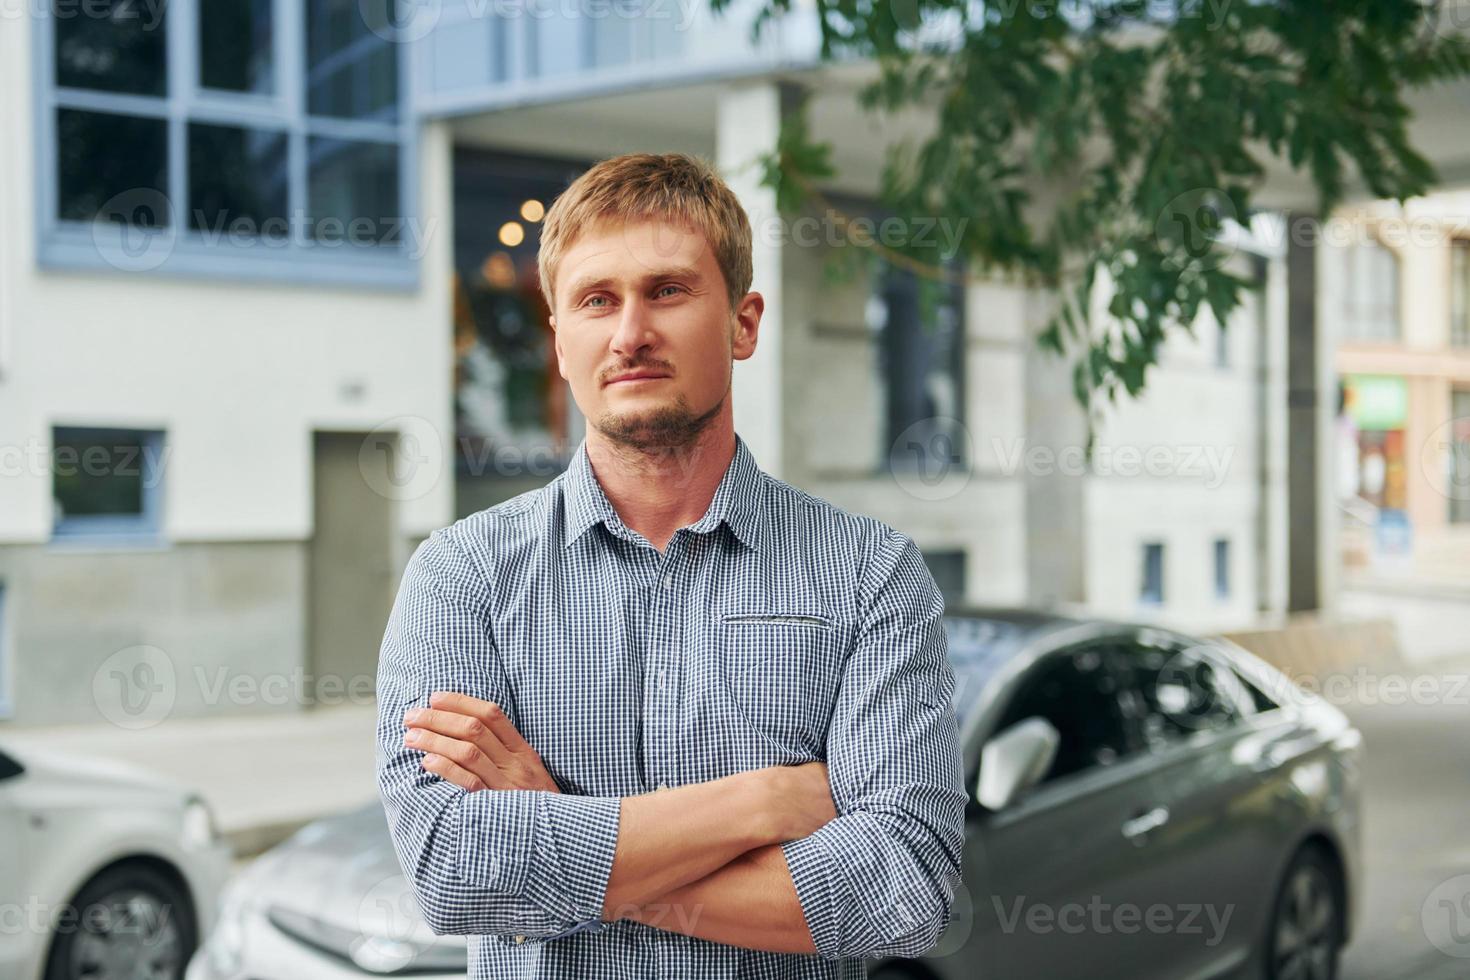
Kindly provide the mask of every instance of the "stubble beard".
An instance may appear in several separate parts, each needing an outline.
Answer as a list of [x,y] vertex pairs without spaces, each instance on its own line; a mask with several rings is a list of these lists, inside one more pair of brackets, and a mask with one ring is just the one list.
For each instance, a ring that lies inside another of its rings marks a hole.
[[725,394],[706,412],[695,414],[684,395],[679,395],[673,403],[634,413],[604,412],[592,422],[596,429],[612,443],[626,450],[641,453],[663,452],[690,447],[719,414],[729,393],[728,386]]

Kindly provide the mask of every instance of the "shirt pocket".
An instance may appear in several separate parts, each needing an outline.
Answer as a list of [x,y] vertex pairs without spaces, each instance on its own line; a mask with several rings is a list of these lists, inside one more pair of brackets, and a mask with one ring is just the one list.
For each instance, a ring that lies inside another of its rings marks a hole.
[[754,733],[776,753],[778,761],[792,763],[825,758],[826,735],[842,671],[845,649],[845,631],[824,614],[804,612],[766,612],[724,614],[719,625],[723,662],[723,679],[735,708]]

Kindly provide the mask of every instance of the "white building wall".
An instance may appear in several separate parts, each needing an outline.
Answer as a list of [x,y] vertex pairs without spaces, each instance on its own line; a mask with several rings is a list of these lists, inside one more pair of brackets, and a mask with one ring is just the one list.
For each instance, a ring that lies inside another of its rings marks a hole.
[[[443,124],[427,126],[421,144],[421,198],[426,235],[420,287],[412,292],[163,278],[145,273],[90,274],[40,270],[35,260],[34,133],[28,18],[0,18],[0,288],[0,439],[6,470],[0,481],[0,543],[45,542],[51,535],[51,479],[47,454],[53,424],[140,426],[166,429],[168,446],[163,527],[168,541],[303,540],[312,533],[311,438],[312,429],[372,429],[408,414],[452,439],[449,326],[450,192],[449,140]],[[452,512],[452,473],[447,472],[430,490],[401,503],[401,531],[412,536],[446,523]]]
[[[1194,630],[1238,628],[1256,622],[1259,616],[1263,490],[1258,353],[1265,342],[1262,293],[1245,293],[1226,333],[1227,367],[1216,364],[1216,344],[1220,327],[1207,311],[1198,318],[1194,337],[1176,331],[1167,342],[1159,366],[1149,371],[1145,390],[1137,401],[1120,400],[1099,427],[1092,474],[1086,480],[1083,526],[1086,530],[1086,602],[1091,610],[1107,616],[1157,621]],[[1164,544],[1163,603],[1141,602],[1144,543]],[[1229,540],[1229,595],[1216,596],[1214,541]]]

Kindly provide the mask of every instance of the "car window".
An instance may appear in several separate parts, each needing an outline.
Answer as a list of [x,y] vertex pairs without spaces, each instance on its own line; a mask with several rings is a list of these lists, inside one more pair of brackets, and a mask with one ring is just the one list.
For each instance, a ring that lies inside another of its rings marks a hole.
[[1093,768],[1114,763],[1128,753],[1128,735],[1119,700],[1118,684],[1102,648],[1092,645],[1052,654],[1035,665],[1022,681],[995,731],[999,732],[1033,716],[1047,720],[1061,735],[1054,764],[1041,782],[1046,783]]
[[1244,689],[1232,671],[1222,667],[1203,645],[1188,645],[1172,640],[1155,640],[1146,635],[1120,646],[1121,666],[1130,682],[1123,698],[1130,715],[1136,719],[1146,743],[1157,749],[1187,738],[1198,732],[1223,730],[1238,724],[1246,713]]

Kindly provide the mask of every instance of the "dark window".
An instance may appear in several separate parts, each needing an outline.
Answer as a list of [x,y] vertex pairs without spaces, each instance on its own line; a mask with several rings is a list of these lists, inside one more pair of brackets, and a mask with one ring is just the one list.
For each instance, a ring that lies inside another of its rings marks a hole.
[[309,141],[308,203],[311,215],[310,234],[319,241],[376,244],[397,242],[401,238],[398,149],[394,144],[354,141],[312,136]]
[[149,535],[157,533],[165,462],[162,432],[107,428],[57,428],[53,430],[52,470],[53,476],[54,530],[57,537],[81,535]]
[[226,234],[283,238],[288,236],[287,206],[287,140],[285,134],[241,128],[193,123],[189,125],[190,228],[213,235]]
[[1272,698],[1262,691],[1258,685],[1246,678],[1238,670],[1234,672],[1235,678],[1243,689],[1250,701],[1254,712],[1262,713],[1279,708],[1279,704]]
[[394,41],[404,24],[402,5],[393,0],[310,0],[306,4],[307,97],[308,113],[316,116],[394,121],[398,114],[398,58],[401,45]]
[[200,85],[205,88],[248,93],[269,93],[273,91],[274,45],[273,0],[198,0]]
[[879,261],[874,269],[876,329],[879,337],[880,366],[886,401],[884,443],[890,466],[894,471],[917,472],[926,478],[941,479],[956,468],[968,467],[967,440],[963,437],[965,328],[963,287],[952,281],[926,276]]
[[116,93],[162,96],[166,94],[166,4],[153,4],[130,0],[90,0],[82,4],[54,3],[52,8],[56,84],[60,86]]
[[966,581],[966,554],[962,549],[953,551],[925,551],[923,557],[929,570],[947,603],[959,603],[964,600]]
[[588,166],[580,161],[517,155],[460,147],[454,153],[454,343],[456,358],[454,389],[459,513],[469,513],[554,478],[580,437],[580,422],[567,385],[558,372],[547,304],[542,295],[536,261],[545,209]]
[[1049,722],[1061,736],[1054,763],[1042,782],[1047,782],[1096,767],[1110,765],[1129,753],[1129,744],[1116,681],[1101,647],[1091,646],[1048,656],[1028,673],[995,731],[1000,732],[1026,719],[1039,716]]
[[1225,538],[1215,539],[1213,546],[1214,578],[1214,587],[1216,599],[1228,599],[1231,593],[1230,578],[1230,540]]
[[[403,125],[398,65],[411,6],[390,0],[305,0],[299,7],[270,0],[199,0],[165,43],[164,5],[120,0],[90,0],[81,6],[56,1],[46,21],[55,41],[40,51],[44,102],[56,107],[40,120],[46,166],[37,170],[37,199],[46,202],[37,258],[43,266],[198,272],[255,278],[259,270],[288,279],[314,277],[396,286],[415,275],[407,244],[422,241],[405,210],[414,199],[401,193],[413,133]],[[189,64],[194,78],[174,78],[169,68]],[[342,244],[384,246],[370,249],[338,248]],[[263,237],[276,247],[252,249]]]
[[1123,665],[1131,680],[1127,701],[1148,745],[1160,747],[1201,731],[1222,729],[1236,723],[1241,719],[1240,689],[1231,673],[1222,670],[1200,648],[1141,642],[1120,646]]
[[118,222],[132,227],[159,229],[169,226],[171,216],[167,201],[168,179],[167,124],[165,120],[62,108],[57,113],[58,159],[58,216],[66,220]]
[[1142,551],[1142,568],[1140,598],[1144,603],[1161,604],[1164,599],[1164,545],[1160,543],[1144,543]]

